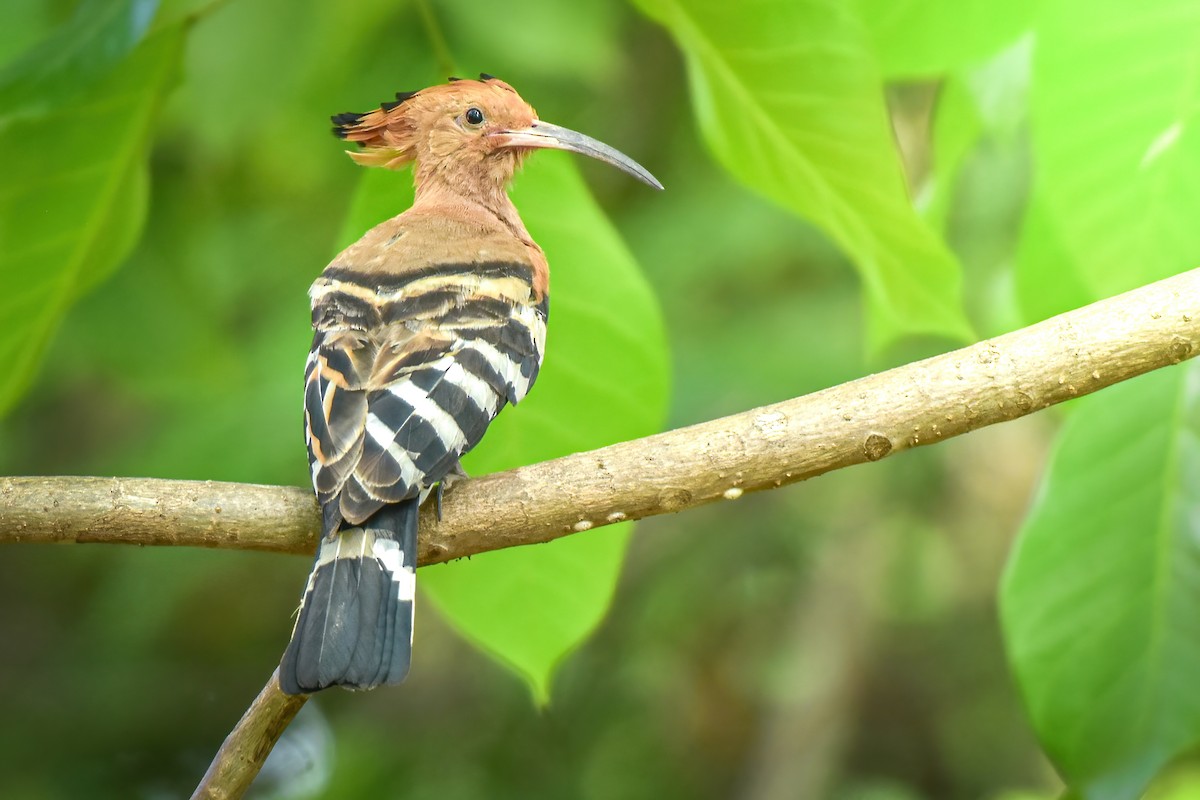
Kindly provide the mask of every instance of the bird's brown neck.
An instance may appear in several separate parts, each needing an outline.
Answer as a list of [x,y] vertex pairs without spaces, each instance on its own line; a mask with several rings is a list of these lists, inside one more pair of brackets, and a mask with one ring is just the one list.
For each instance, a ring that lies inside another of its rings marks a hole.
[[413,209],[424,211],[438,209],[444,213],[448,211],[454,216],[481,217],[497,222],[523,242],[539,250],[526,229],[507,193],[503,188],[497,189],[490,187],[468,190],[464,187],[447,185],[444,181],[418,181]]
[[528,261],[533,269],[533,286],[538,299],[548,293],[549,273],[545,255],[530,235],[505,189],[493,189],[486,183],[484,188],[465,192],[462,183],[450,184],[437,180],[418,180],[414,202],[411,211],[417,214],[429,214],[474,221],[486,228],[491,227],[499,228],[522,243],[528,250]]

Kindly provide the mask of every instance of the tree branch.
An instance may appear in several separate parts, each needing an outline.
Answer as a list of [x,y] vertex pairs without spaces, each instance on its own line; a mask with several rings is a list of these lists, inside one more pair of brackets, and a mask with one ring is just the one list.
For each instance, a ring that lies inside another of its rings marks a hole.
[[[446,494],[441,522],[427,503],[421,522],[420,564],[436,563],[506,547],[543,542],[602,525],[676,511],[798,481],[1015,418],[1196,355],[1200,339],[1200,270],[1193,270],[991,340],[794,399],[693,426],[459,483]],[[0,478],[0,541],[97,542],[218,547],[300,553],[315,551],[319,514],[307,489],[222,483],[113,478]]]
[[192,796],[192,800],[234,800],[243,796],[281,735],[307,700],[307,695],[289,696],[281,693],[277,668],[266,685],[225,740]]
[[[674,431],[463,482],[446,495],[441,522],[427,506],[421,521],[421,565],[512,546],[543,542],[602,525],[675,511],[801,480],[1015,418],[1194,356],[1200,343],[1200,270],[1193,270],[991,340],[791,400]],[[0,541],[111,542],[205,546],[308,553],[315,551],[319,514],[310,493],[303,489],[222,483],[62,477],[0,479]],[[195,797],[238,797],[245,789],[304,698],[284,698],[274,676],[227,739]]]

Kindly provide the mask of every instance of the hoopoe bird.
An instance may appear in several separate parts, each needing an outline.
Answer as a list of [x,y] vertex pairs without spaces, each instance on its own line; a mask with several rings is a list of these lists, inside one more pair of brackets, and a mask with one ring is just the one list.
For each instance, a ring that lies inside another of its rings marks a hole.
[[478,80],[462,80],[402,94],[373,111],[333,116],[335,135],[362,148],[348,153],[359,164],[395,169],[414,164],[415,200],[410,209],[376,226],[335,258],[310,288],[315,335],[305,371],[305,426],[312,480],[322,511],[322,540],[279,671],[280,687],[288,694],[309,693],[336,685],[358,690],[402,682],[409,670],[412,643],[419,505],[461,472],[458,459],[478,443],[503,406],[523,400],[542,364],[549,308],[547,260],[527,231],[506,191],[523,158],[538,147],[573,151],[604,161],[661,190],[659,182],[634,160],[583,134],[542,121],[509,84],[483,73]]

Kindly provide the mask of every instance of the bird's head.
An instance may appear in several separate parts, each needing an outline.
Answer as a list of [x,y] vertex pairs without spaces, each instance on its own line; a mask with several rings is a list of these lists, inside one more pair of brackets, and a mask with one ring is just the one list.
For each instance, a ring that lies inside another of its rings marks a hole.
[[457,191],[474,192],[505,188],[524,157],[533,149],[546,148],[577,152],[611,164],[655,188],[663,187],[649,172],[627,156],[602,143],[577,132],[539,120],[535,111],[505,82],[483,73],[478,81],[454,79],[449,83],[413,92],[397,93],[397,99],[369,112],[340,114],[333,117],[335,135],[360,145],[361,151],[348,153],[359,164],[399,169],[414,162],[417,185],[436,183]]

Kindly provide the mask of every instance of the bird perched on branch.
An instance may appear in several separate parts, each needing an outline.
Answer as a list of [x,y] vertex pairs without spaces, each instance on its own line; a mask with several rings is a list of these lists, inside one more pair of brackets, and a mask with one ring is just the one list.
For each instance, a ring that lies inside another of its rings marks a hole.
[[333,116],[335,135],[362,148],[348,154],[359,164],[397,169],[414,164],[415,201],[409,210],[373,228],[334,259],[310,289],[315,335],[305,372],[305,424],[312,479],[323,512],[322,537],[291,639],[280,665],[280,685],[287,694],[308,693],[336,685],[360,690],[403,681],[410,663],[414,603],[418,508],[429,493],[460,473],[459,458],[479,442],[493,417],[508,403],[517,404],[531,388],[542,362],[549,306],[547,262],[507,195],[507,186],[524,158],[537,148],[568,150],[602,160],[661,190],[659,182],[632,159],[585,135],[541,121],[509,84],[485,74],[478,81],[451,79],[451,83],[402,94],[374,111]]

